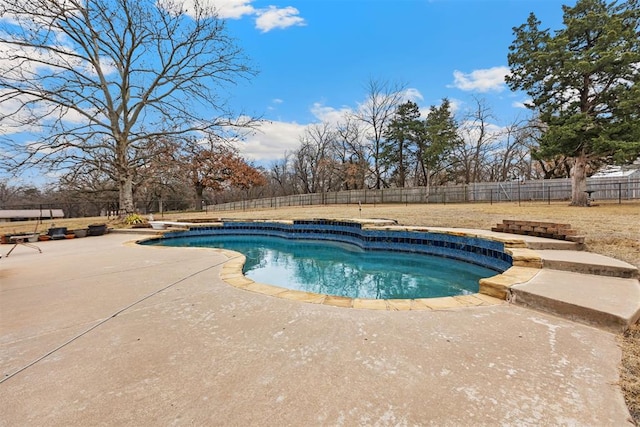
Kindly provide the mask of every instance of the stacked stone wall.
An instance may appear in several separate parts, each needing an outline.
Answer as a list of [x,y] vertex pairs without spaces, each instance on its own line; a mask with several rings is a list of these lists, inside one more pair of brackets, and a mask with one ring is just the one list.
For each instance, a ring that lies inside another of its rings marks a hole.
[[503,222],[492,228],[492,231],[523,235],[527,235],[568,241],[583,244],[585,239],[584,236],[578,236],[576,230],[572,229],[570,224],[555,223],[549,222],[510,220],[503,220]]

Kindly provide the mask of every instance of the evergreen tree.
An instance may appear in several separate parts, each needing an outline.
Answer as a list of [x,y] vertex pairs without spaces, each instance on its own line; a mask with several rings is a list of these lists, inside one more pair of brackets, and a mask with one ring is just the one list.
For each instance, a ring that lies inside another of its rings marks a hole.
[[445,98],[439,107],[431,106],[427,117],[423,123],[423,129],[417,143],[417,151],[416,156],[418,160],[419,174],[419,182],[429,187],[430,181],[430,176],[440,168],[443,160],[453,147],[460,143],[460,139],[458,135],[458,126],[452,114],[451,109],[450,101]]
[[420,113],[418,105],[410,100],[398,106],[398,107],[384,134],[385,140],[382,147],[382,163],[390,169],[397,187],[405,187],[407,179],[407,172],[413,147],[416,145],[421,128]]
[[601,0],[578,0],[574,7],[563,6],[563,29],[551,33],[548,29],[540,29],[540,22],[532,12],[526,24],[514,29],[515,40],[509,49],[508,60],[512,73],[505,79],[512,90],[524,90],[531,98],[531,108],[537,111],[547,130],[542,137],[539,154],[552,158],[561,154],[572,159],[572,205],[583,206],[587,204],[586,189],[587,163],[595,159],[614,161],[637,156],[640,152],[640,124],[639,120],[640,90],[638,86],[640,79],[640,8],[637,0],[607,3]]

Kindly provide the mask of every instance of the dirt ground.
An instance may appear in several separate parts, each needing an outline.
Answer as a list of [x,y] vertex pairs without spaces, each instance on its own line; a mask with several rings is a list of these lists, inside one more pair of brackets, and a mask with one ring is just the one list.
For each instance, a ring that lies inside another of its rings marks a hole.
[[[354,218],[382,218],[395,220],[402,225],[415,225],[489,229],[505,219],[514,219],[566,223],[586,237],[586,250],[622,260],[640,268],[640,202],[604,203],[588,208],[571,207],[564,203],[542,203],[460,204],[441,205],[437,204],[403,205],[337,205],[292,207],[260,210],[236,211],[218,211],[166,214],[162,216],[156,214],[156,219],[170,220],[196,218],[263,219]],[[636,424],[640,426],[640,325],[636,324],[620,339],[623,352],[621,371],[621,383],[630,412]],[[35,222],[18,223],[0,223],[0,234],[16,232],[31,232],[37,227]],[[87,218],[55,220],[56,225],[71,228],[80,228],[92,223],[105,222],[105,219]],[[51,220],[37,225],[39,231],[44,233],[51,224]],[[109,226],[122,226],[115,221],[111,221]]]

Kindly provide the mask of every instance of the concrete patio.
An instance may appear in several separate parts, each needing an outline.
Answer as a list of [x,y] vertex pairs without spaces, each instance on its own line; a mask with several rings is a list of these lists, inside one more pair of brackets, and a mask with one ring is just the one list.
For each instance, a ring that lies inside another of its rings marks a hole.
[[617,381],[620,354],[616,334],[511,304],[428,311],[390,311],[351,309],[282,299],[229,286],[219,278],[226,256],[209,249],[141,247],[130,242],[140,236],[129,234],[110,234],[103,236],[41,243],[43,254],[21,247],[0,262],[0,425],[222,425],[226,426],[393,425],[632,425]]

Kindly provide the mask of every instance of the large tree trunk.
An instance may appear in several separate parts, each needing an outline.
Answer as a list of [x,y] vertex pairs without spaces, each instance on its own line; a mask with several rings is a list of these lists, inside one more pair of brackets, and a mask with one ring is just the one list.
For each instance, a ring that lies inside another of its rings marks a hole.
[[117,177],[119,194],[119,216],[124,217],[135,212],[133,197],[133,172],[130,167],[127,155],[128,142],[125,136],[120,133],[116,139],[115,137],[115,157],[114,162],[117,173]]
[[574,164],[571,171],[572,187],[572,195],[571,206],[587,206],[587,192],[586,194],[587,186],[586,175],[587,157],[583,150],[574,160]]
[[202,182],[196,182],[194,183],[195,195],[194,208],[196,211],[204,209],[203,208],[203,204],[204,198],[203,196],[205,187]]
[[133,197],[133,178],[130,176],[121,176],[118,183],[119,185],[119,216],[125,216],[131,214],[135,212]]

